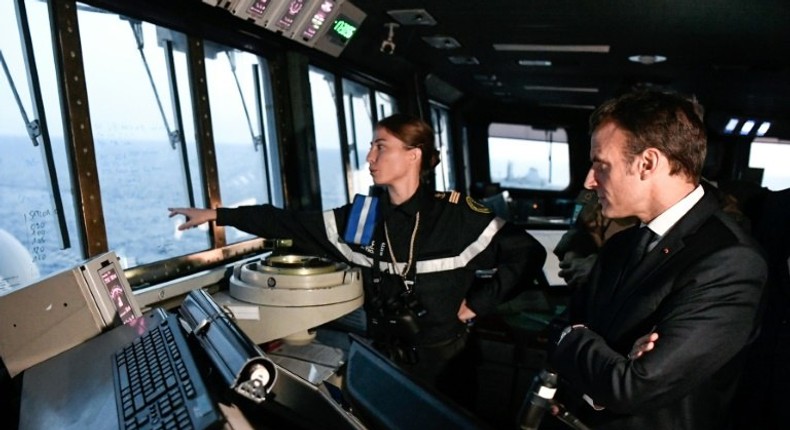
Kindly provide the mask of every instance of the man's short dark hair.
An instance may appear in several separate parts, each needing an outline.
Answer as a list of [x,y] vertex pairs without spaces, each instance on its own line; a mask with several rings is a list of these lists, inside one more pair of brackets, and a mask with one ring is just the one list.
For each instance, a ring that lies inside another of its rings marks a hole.
[[650,147],[656,148],[666,155],[670,164],[670,174],[682,173],[693,180],[695,184],[699,183],[706,154],[707,137],[703,119],[703,108],[696,100],[674,93],[651,90],[642,90],[628,93],[605,102],[594,111],[590,118],[590,134],[606,123],[611,122],[627,134],[626,161],[630,163],[636,155]]

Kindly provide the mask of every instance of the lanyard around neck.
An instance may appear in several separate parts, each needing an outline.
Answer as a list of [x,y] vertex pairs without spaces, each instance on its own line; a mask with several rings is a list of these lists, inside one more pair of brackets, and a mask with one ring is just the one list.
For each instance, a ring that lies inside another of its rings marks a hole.
[[[420,217],[420,213],[417,211],[413,229],[410,240],[408,259],[402,271],[398,274],[406,283],[406,279],[412,267],[414,260],[414,254],[415,242],[419,225]],[[387,246],[393,266],[397,269],[397,262],[388,232],[388,227],[386,221],[384,223],[385,238]]]

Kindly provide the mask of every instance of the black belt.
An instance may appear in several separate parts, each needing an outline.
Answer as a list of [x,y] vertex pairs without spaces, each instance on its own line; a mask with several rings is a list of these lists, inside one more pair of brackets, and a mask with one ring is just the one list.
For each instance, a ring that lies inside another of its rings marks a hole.
[[432,356],[436,359],[440,360],[452,358],[456,351],[456,342],[466,340],[467,331],[465,330],[457,332],[450,338],[433,343],[428,344],[412,345],[396,342],[374,341],[374,347],[396,362],[407,364],[415,364],[420,361],[420,356]]
[[462,330],[456,331],[453,336],[447,339],[439,341],[434,343],[426,344],[415,345],[416,348],[421,349],[426,349],[439,348],[444,347],[453,343],[459,339],[464,338],[467,333],[465,328]]

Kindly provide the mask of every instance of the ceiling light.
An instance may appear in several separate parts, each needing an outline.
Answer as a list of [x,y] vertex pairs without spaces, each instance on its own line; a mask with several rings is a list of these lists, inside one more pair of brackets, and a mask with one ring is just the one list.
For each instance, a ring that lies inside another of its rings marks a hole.
[[739,121],[737,118],[731,118],[726,125],[724,129],[725,133],[732,133],[738,125]]
[[755,124],[756,123],[752,120],[749,120],[745,121],[741,128],[740,133],[740,135],[748,135],[750,131],[751,131]]
[[757,136],[763,136],[767,133],[770,128],[771,124],[770,122],[765,121],[761,123],[761,124],[758,128],[757,132],[756,133]]
[[552,65],[552,62],[547,60],[531,60],[521,59],[523,60],[518,60],[518,64],[522,66],[537,66],[548,67]]
[[659,55],[635,55],[627,58],[631,61],[645,65],[650,65],[662,62],[667,60],[667,57]]
[[526,85],[522,87],[524,90],[533,91],[548,91],[571,92],[598,93],[600,89],[592,87],[573,87],[553,86],[531,85]]
[[609,53],[610,45],[552,45],[530,44],[493,44],[494,49],[498,51],[514,51],[537,52],[575,52],[598,53]]
[[434,48],[439,49],[449,49],[458,48],[462,46],[457,40],[452,37],[446,36],[427,36],[422,38],[424,41]]

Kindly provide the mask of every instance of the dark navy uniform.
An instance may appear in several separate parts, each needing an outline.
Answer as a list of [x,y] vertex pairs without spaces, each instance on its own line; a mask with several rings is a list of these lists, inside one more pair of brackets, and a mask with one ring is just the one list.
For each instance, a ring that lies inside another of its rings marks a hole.
[[[398,206],[391,205],[386,191],[380,196],[372,243],[352,243],[344,239],[352,214],[352,204],[321,213],[282,210],[269,205],[217,209],[218,225],[231,225],[250,233],[267,238],[291,238],[300,251],[361,267],[366,296],[365,303],[369,330],[373,319],[382,312],[383,304],[397,299],[407,289],[401,277],[412,254],[412,263],[405,276],[419,307],[424,308],[425,314],[416,318],[420,331],[411,339],[401,339],[376,334],[375,340],[414,347],[419,357],[393,357],[408,367],[417,358],[420,367],[428,366],[428,374],[434,373],[464,345],[466,326],[456,317],[462,300],[479,316],[491,313],[497,305],[518,293],[543,266],[547,254],[542,245],[523,229],[494,216],[489,210],[472,199],[456,192],[432,193],[420,188],[410,200]],[[497,269],[490,279],[476,279],[475,272],[482,269]],[[392,249],[386,244],[388,236]]]

